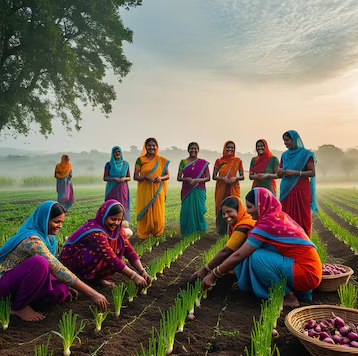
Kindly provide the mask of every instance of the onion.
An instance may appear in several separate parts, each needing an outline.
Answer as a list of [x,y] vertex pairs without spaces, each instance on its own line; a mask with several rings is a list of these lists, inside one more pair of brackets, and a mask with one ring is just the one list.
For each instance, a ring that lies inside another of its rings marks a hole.
[[317,322],[315,320],[311,319],[305,324],[304,328],[306,329],[310,329],[314,328],[317,324]]
[[322,340],[322,341],[326,342],[330,344],[335,344],[334,340],[332,338],[328,337]]
[[321,330],[321,326],[319,324],[317,325],[316,326],[314,329],[317,333],[319,333],[323,330]]
[[351,341],[350,346],[355,347],[353,348],[358,348],[358,342],[356,341]]
[[335,318],[334,325],[337,329],[338,328],[345,326],[345,323],[343,319],[337,316]]
[[320,332],[319,335],[320,335],[320,339],[323,340],[328,338],[332,338],[331,337],[327,332]]
[[349,334],[348,332],[346,336],[349,340],[354,341],[358,341],[358,336],[357,334],[353,332],[349,332]]
[[349,331],[348,327],[347,326],[343,326],[339,328],[339,332],[343,335],[346,335]]
[[309,330],[308,331],[308,336],[313,337],[317,335],[316,331],[312,329],[311,329]]
[[335,343],[340,344],[341,344],[342,338],[341,336],[337,335],[333,335],[332,338]]
[[350,344],[350,340],[346,337],[342,337],[341,342],[342,346],[344,344]]

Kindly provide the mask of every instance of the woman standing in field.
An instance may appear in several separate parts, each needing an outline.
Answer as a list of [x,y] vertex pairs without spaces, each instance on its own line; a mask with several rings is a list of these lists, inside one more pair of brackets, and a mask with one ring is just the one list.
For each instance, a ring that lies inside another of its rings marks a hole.
[[[267,299],[269,289],[273,283],[280,284],[282,276],[286,279],[286,295],[284,299],[284,306],[299,306],[299,299],[312,300],[312,290],[320,284],[322,277],[322,265],[315,246],[301,227],[288,215],[282,211],[280,203],[267,188],[256,187],[246,195],[247,211],[256,222],[245,243],[227,259],[215,268],[203,280],[202,284],[204,289],[210,286],[219,278],[234,268],[237,276],[239,289],[246,292],[253,292],[257,297]],[[228,221],[232,218],[230,211],[223,214]]]
[[308,236],[310,236],[312,221],[312,217],[311,212],[318,212],[316,201],[316,191],[315,168],[316,160],[313,152],[305,148],[303,143],[298,133],[294,130],[290,130],[283,134],[283,138],[287,151],[284,152],[281,157],[280,167],[278,171],[278,177],[282,179],[280,187],[280,199],[282,206],[282,210],[288,214],[304,229]]
[[40,205],[18,230],[17,234],[8,239],[0,249],[0,297],[11,295],[11,313],[26,321],[37,321],[42,320],[46,317],[32,308],[32,304],[46,303],[51,304],[64,302],[70,295],[69,286],[87,296],[102,310],[106,310],[108,304],[105,297],[78,279],[74,274],[61,264],[55,256],[57,247],[56,236],[65,218],[65,209],[55,201],[46,201]]
[[240,181],[244,179],[242,160],[236,156],[236,149],[234,141],[227,141],[224,145],[222,157],[216,160],[213,173],[213,178],[216,182],[215,194],[216,214],[216,224],[217,232],[223,235],[227,233],[227,222],[222,217],[220,213],[220,206],[222,201],[229,196],[235,196],[240,198]]
[[189,157],[180,161],[177,180],[182,182],[181,199],[182,202],[180,214],[180,228],[182,236],[187,236],[195,232],[204,232],[207,230],[208,226],[204,216],[206,212],[206,195],[205,182],[210,181],[210,175],[208,165],[210,164],[205,159],[198,158],[199,146],[197,142],[191,142],[188,146]]
[[[83,280],[89,281],[111,287],[115,287],[115,284],[108,280],[118,272],[132,280],[140,288],[146,287],[150,282],[150,277],[144,269],[138,256],[132,247],[128,239],[122,226],[122,221],[125,214],[125,210],[122,204],[115,200],[108,200],[99,207],[95,219],[90,219],[72,234],[66,242],[59,256],[61,262]],[[122,260],[124,256],[136,270],[136,272],[129,268]]]
[[119,146],[112,147],[112,152],[110,161],[106,163],[104,171],[104,175],[103,180],[107,182],[106,186],[105,197],[105,201],[113,199],[119,201],[123,205],[125,209],[125,213],[124,220],[130,222],[130,194],[128,186],[128,181],[130,181],[130,175],[129,164],[123,158],[122,151]]
[[227,219],[229,230],[229,240],[223,248],[217,252],[213,259],[193,275],[192,279],[198,278],[203,279],[207,274],[224,261],[243,245],[242,244],[247,240],[248,235],[251,231],[255,223],[251,216],[247,213],[245,208],[240,199],[236,197],[227,197],[221,204],[221,208],[220,213]]
[[268,189],[276,196],[276,186],[277,172],[279,167],[279,163],[278,158],[273,155],[269,149],[267,142],[263,139],[261,139],[256,142],[256,149],[258,156],[251,159],[250,172],[249,176],[250,180],[253,180],[252,188],[257,187],[264,187]]
[[61,163],[56,165],[54,177],[56,178],[56,188],[58,195],[57,201],[67,210],[71,207],[74,201],[74,196],[72,182],[71,180],[72,176],[72,167],[70,163],[70,157],[67,155],[63,155],[61,159]]
[[170,161],[158,155],[159,149],[156,138],[148,138],[144,144],[141,156],[136,161],[134,176],[134,180],[138,181],[138,186],[136,196],[137,230],[138,238],[145,239],[151,235],[156,236],[160,236],[164,230],[165,206],[165,201],[169,176],[168,166]]

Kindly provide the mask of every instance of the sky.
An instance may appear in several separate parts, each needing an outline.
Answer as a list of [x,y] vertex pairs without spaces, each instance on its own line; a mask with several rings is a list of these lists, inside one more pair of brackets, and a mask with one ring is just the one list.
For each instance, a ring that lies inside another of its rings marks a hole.
[[221,152],[225,141],[234,140],[238,152],[253,152],[257,139],[265,138],[271,149],[284,150],[282,134],[291,128],[298,132],[307,148],[315,149],[324,144],[333,144],[343,149],[357,146],[358,115],[358,7],[355,0],[183,0],[143,0],[142,6],[121,11],[124,24],[134,31],[133,43],[124,45],[124,53],[133,64],[130,74],[119,84],[108,72],[108,81],[115,85],[118,98],[113,104],[113,112],[108,120],[97,110],[83,109],[82,130],[68,135],[60,124],[54,123],[54,133],[47,140],[35,132],[26,137],[0,137],[0,146],[51,152],[109,151],[117,144],[125,151],[133,145],[142,148],[145,138],[156,137],[160,148],[176,147],[185,149],[190,141],[197,141],[202,148]]

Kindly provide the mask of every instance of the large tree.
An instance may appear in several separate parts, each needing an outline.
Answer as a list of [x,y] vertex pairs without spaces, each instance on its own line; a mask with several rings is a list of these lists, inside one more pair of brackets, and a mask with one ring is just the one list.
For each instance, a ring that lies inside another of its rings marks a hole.
[[27,135],[32,123],[37,123],[41,134],[46,136],[52,132],[52,120],[59,117],[68,132],[74,127],[80,130],[81,112],[79,104],[99,107],[102,113],[107,116],[112,111],[112,103],[117,97],[113,86],[105,82],[105,76],[111,69],[119,82],[129,73],[131,65],[123,53],[122,41],[132,42],[132,31],[123,25],[119,12],[120,7],[128,9],[141,4],[141,0],[0,0],[0,132],[7,128],[12,132]]

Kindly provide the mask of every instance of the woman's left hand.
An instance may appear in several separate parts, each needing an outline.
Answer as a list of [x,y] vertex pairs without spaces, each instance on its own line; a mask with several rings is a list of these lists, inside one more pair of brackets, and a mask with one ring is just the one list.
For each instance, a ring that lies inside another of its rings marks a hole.
[[150,276],[145,270],[141,275],[145,280],[147,284],[148,287],[150,285],[152,281]]
[[284,175],[289,176],[297,175],[296,170],[287,169],[286,168],[285,173]]
[[202,281],[202,287],[204,290],[209,288],[210,287],[215,283],[216,279],[215,275],[211,272],[204,277]]
[[161,182],[162,181],[162,177],[159,176],[155,178],[154,181],[156,183]]
[[70,300],[72,301],[73,299],[77,299],[79,294],[77,290],[71,287],[69,287],[70,293]]

